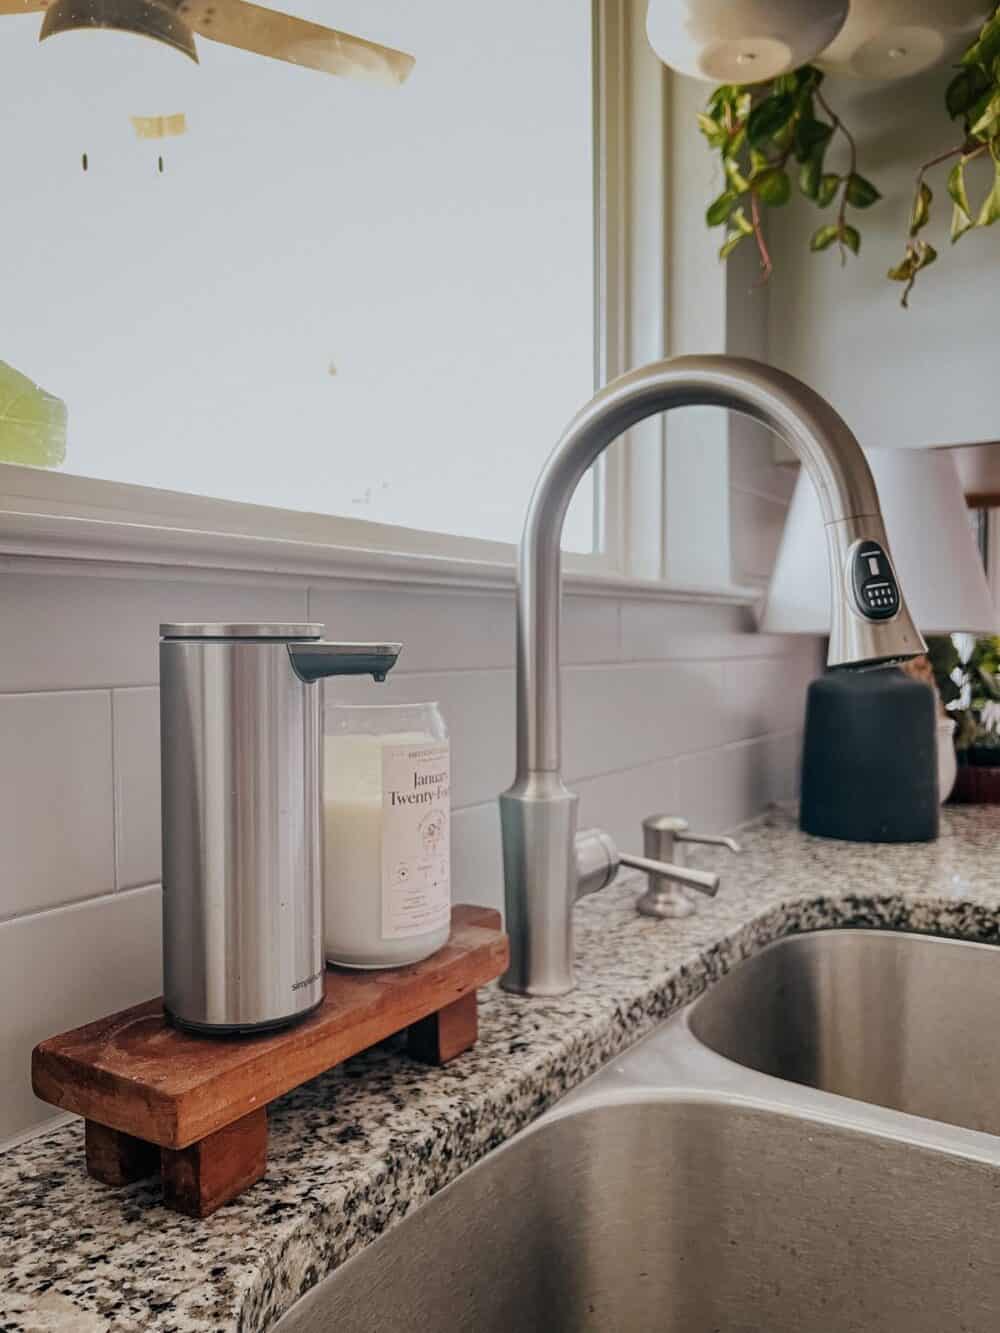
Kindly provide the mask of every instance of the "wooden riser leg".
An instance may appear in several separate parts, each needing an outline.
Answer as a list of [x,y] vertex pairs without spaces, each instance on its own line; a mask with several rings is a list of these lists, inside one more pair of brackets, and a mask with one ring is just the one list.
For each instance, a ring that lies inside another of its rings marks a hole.
[[182,1150],[161,1149],[161,1169],[165,1205],[185,1215],[204,1218],[264,1177],[266,1164],[267,1126],[266,1108],[261,1108]]
[[156,1175],[160,1168],[160,1151],[157,1146],[146,1141],[107,1127],[91,1120],[85,1120],[85,1135],[86,1167],[91,1177],[109,1186],[119,1187]]
[[477,992],[473,991],[458,1000],[408,1027],[408,1053],[414,1058],[424,1063],[436,1065],[444,1064],[475,1045],[478,1033]]

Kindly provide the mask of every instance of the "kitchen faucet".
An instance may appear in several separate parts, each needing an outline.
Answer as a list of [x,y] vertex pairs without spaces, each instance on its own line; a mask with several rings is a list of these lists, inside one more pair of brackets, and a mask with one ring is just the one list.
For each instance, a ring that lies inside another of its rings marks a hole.
[[[517,624],[517,771],[513,786],[500,796],[505,882],[506,928],[510,937],[511,963],[501,983],[508,991],[538,996],[560,995],[573,989],[572,907],[578,896],[607,884],[622,862],[692,884],[700,872],[618,855],[609,837],[597,829],[577,834],[577,796],[566,788],[561,776],[560,667],[561,534],[570,500],[584,474],[617,437],[646,418],[678,407],[710,405],[739,412],[767,425],[796,452],[818,492],[825,525],[831,581],[832,617],[828,659],[829,667],[870,667],[904,660],[925,651],[894,577],[876,488],[864,454],[845,422],[820,395],[795,378],[753,360],[706,354],[657,361],[619,377],[598,392],[569,425],[540,474],[528,510],[519,553]],[[866,591],[867,571],[878,558],[893,595],[871,599]]]

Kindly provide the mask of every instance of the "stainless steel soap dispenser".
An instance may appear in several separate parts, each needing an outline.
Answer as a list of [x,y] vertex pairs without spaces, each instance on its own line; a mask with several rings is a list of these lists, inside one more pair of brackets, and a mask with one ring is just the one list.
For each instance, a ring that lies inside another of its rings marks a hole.
[[256,1031],[285,1026],[313,1010],[323,998],[322,869],[323,865],[321,677],[368,674],[382,681],[399,656],[400,644],[338,644],[323,641],[321,624],[165,624],[160,627],[164,1000],[168,1015],[181,1027],[208,1033]]

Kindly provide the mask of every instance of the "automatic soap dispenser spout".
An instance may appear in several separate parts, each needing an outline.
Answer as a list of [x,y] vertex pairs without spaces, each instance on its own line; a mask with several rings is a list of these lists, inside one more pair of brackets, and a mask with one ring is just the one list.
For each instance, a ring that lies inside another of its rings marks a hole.
[[310,683],[329,676],[370,675],[378,682],[384,682],[388,673],[397,662],[402,646],[398,643],[393,644],[335,643],[323,641],[291,642],[287,646],[293,670],[301,680]]

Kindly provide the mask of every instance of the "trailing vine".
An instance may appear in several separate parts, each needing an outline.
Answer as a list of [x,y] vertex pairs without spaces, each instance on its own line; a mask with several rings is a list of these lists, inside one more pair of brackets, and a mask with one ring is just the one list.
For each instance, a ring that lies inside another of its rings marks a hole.
[[[765,210],[787,205],[793,195],[792,169],[799,193],[822,210],[835,208],[833,220],[820,225],[811,233],[810,248],[819,253],[837,245],[843,262],[861,249],[861,237],[854,211],[872,207],[881,197],[877,187],[859,172],[857,141],[823,94],[823,72],[812,66],[806,66],[761,85],[723,85],[715,90],[698,120],[700,130],[721,159],[726,189],[707,207],[706,224],[727,229],[719,253],[723,261],[751,237],[758,251],[762,284],[769,280],[775,267],[764,229]],[[953,162],[946,186],[953,205],[951,235],[953,244],[971,230],[988,227],[1000,220],[1000,6],[998,2],[971,47],[965,52],[944,96],[947,113],[962,126],[962,141],[926,161],[918,170],[904,256],[887,277],[904,285],[901,304],[906,308],[918,274],[939,258],[934,246],[921,234],[931,217],[934,193],[926,177],[936,166]],[[966,169],[972,161],[990,156],[994,176],[985,197],[974,206],[970,198]],[[847,152],[840,171],[827,169],[827,153],[836,138]]]
[[[710,205],[705,216],[709,227],[726,225],[726,235],[719,253],[724,260],[746,239],[753,236],[758,251],[762,283],[770,279],[774,266],[763,228],[763,209],[785,206],[794,194],[790,166],[797,164],[796,181],[799,192],[822,210],[837,204],[835,220],[818,226],[809,242],[813,251],[823,251],[836,244],[845,263],[849,251],[858,255],[862,238],[849,210],[870,208],[881,197],[875,186],[857,171],[858,155],[855,139],[822,93],[823,73],[811,65],[760,86],[723,85],[715,91],[698,123],[710,146],[720,153],[727,188]],[[848,149],[847,169],[840,173],[827,169],[827,151],[838,134]]]
[[[951,243],[955,243],[972,229],[990,227],[1000,219],[1000,5],[984,25],[976,41],[962,56],[959,68],[949,84],[944,98],[949,116],[962,124],[962,142],[926,161],[918,170],[906,249],[902,261],[888,272],[890,279],[904,283],[902,305],[906,307],[919,273],[938,258],[935,248],[919,234],[930,220],[934,194],[925,177],[934,167],[953,161],[946,188],[952,201]],[[988,154],[993,162],[993,179],[987,194],[976,208],[970,201],[966,171],[969,163]]]

